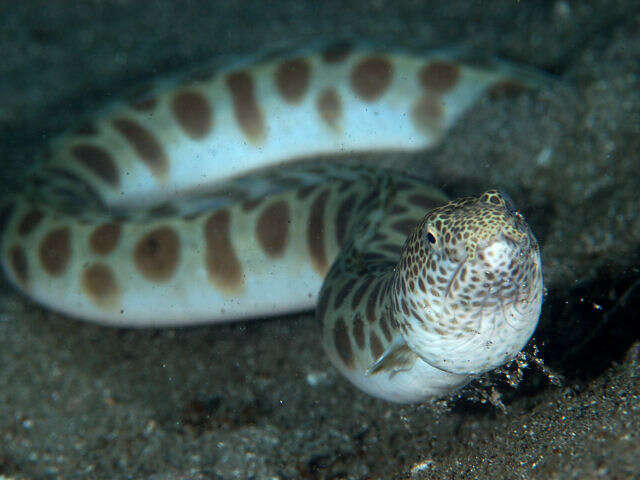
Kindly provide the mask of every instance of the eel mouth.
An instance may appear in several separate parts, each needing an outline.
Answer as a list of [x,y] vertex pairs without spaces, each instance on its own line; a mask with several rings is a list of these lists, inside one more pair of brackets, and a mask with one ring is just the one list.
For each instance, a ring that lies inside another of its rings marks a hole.
[[[483,314],[497,315],[501,316],[505,326],[514,330],[518,330],[528,322],[527,314],[529,305],[534,301],[538,294],[538,283],[537,278],[540,261],[537,241],[527,229],[527,234],[520,239],[515,239],[510,235],[503,233],[498,241],[503,242],[509,250],[505,259],[497,263],[494,274],[498,280],[484,298],[482,306]],[[504,260],[506,268],[500,268]]]
[[[457,306],[456,310],[465,310],[472,315],[473,310],[480,311],[480,323],[486,322],[488,317],[502,316],[504,323],[515,330],[519,329],[520,319],[526,316],[527,306],[536,298],[537,272],[540,263],[539,252],[536,240],[527,228],[519,238],[502,231],[480,245],[473,259],[467,256],[459,262],[449,279],[445,292],[444,299],[447,304]],[[468,286],[467,290],[476,298],[469,302],[457,293],[466,290],[459,285]]]

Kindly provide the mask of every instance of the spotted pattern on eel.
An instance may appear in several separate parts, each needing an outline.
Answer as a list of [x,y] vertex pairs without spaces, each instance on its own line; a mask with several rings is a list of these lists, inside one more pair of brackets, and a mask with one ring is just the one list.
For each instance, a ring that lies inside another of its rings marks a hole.
[[323,344],[334,365],[357,386],[372,395],[396,402],[411,402],[451,392],[475,377],[512,359],[521,350],[536,328],[543,296],[539,246],[521,214],[497,190],[451,202],[425,180],[378,167],[355,167],[319,160],[319,155],[369,151],[424,149],[435,145],[461,114],[483,94],[532,84],[532,80],[504,69],[484,70],[466,66],[445,57],[340,48],[195,76],[163,92],[156,87],[69,132],[53,144],[51,158],[33,174],[25,191],[0,204],[1,265],[10,281],[28,297],[55,311],[103,324],[136,327],[192,324],[268,316],[315,307]]

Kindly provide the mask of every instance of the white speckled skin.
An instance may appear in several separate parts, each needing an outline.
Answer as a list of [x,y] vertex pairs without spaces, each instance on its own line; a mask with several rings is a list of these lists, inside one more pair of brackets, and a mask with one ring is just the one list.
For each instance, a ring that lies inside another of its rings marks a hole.
[[[473,244],[462,257],[424,247],[424,227],[431,213],[447,202],[444,195],[421,180],[389,170],[347,167],[317,159],[319,154],[422,149],[432,146],[482,93],[529,83],[504,72],[470,68],[440,56],[417,56],[365,50],[331,50],[222,72],[161,92],[154,88],[133,103],[117,106],[55,142],[51,160],[35,171],[25,192],[0,204],[1,265],[12,283],[33,301],[72,316],[109,325],[137,327],[196,324],[266,316],[317,307],[325,348],[335,365],[357,386],[375,396],[402,403],[452,391],[477,374],[506,362],[524,346],[536,325],[540,309],[542,281],[538,248],[526,225],[505,204],[498,193],[486,193],[498,206],[477,199],[475,210],[462,203],[469,219],[500,216],[499,225],[483,226],[452,248]],[[431,275],[412,266],[437,262],[440,277],[454,281],[462,261],[470,270],[482,252],[494,259],[477,267],[501,279],[489,294],[468,279],[469,290],[446,294],[446,302],[438,302],[437,287],[425,286]],[[479,307],[467,298],[472,290],[486,296]],[[515,274],[505,266],[516,256],[523,268]],[[438,232],[438,240],[445,245],[446,228]],[[518,222],[517,234],[504,234]],[[477,308],[487,313],[477,322]],[[307,162],[279,166],[301,158]],[[421,247],[421,261],[412,249]]]

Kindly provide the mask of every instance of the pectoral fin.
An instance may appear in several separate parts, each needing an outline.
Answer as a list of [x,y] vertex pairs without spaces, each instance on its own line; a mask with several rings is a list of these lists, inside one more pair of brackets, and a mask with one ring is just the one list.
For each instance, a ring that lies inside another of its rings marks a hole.
[[366,370],[366,375],[372,375],[384,372],[392,374],[408,370],[412,367],[418,358],[414,352],[410,350],[402,336],[398,334],[389,345],[382,355]]

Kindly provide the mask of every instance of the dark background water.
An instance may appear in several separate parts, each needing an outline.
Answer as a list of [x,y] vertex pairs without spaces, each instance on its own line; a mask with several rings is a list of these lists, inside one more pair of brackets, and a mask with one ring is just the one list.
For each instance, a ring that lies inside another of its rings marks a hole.
[[425,174],[451,194],[470,193],[494,185],[505,187],[528,217],[542,244],[547,294],[536,342],[547,365],[564,377],[563,386],[553,386],[541,372],[530,372],[516,391],[492,379],[481,390],[486,397],[493,386],[501,394],[508,413],[476,399],[483,395],[468,389],[462,397],[403,408],[367,397],[344,381],[323,356],[311,315],[234,325],[182,330],[138,331],[106,329],[66,319],[32,306],[2,282],[0,298],[0,473],[17,478],[627,478],[640,477],[640,324],[637,313],[640,306],[640,8],[635,1],[550,2],[410,1],[236,2],[111,0],[78,2],[58,1],[5,2],[0,5],[0,122],[2,189],[7,191],[40,158],[47,141],[89,113],[151,78],[192,68],[209,59],[220,66],[234,59],[342,39],[369,39],[381,45],[414,49],[465,48],[482,58],[500,57],[553,74],[548,87],[513,98],[485,99],[456,126],[440,148],[428,153],[378,156],[376,162]]

